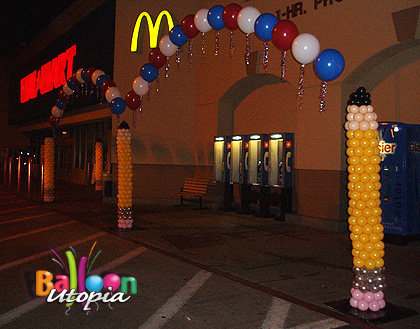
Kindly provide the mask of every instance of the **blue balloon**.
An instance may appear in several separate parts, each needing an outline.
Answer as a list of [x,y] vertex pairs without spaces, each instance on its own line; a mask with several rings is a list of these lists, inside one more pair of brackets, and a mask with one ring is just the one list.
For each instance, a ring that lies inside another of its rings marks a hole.
[[71,78],[70,77],[67,81],[67,84],[70,89],[75,90],[79,87],[73,82]]
[[92,275],[87,278],[85,282],[86,289],[90,291],[91,292],[99,292],[102,290],[103,286],[103,281],[101,277],[96,275]]
[[99,88],[101,88],[103,83],[107,80],[110,79],[109,76],[105,75],[101,75],[96,79],[96,83]]
[[125,111],[126,107],[126,101],[119,97],[117,97],[113,99],[110,104],[111,110],[114,114],[119,115],[123,113]]
[[181,25],[175,25],[171,30],[169,33],[169,37],[172,43],[179,47],[183,46],[188,40],[188,38],[182,30]]
[[146,81],[150,83],[156,79],[158,75],[158,69],[150,63],[146,63],[148,64],[144,64],[141,69],[140,72],[141,77]]
[[345,61],[343,55],[338,51],[334,49],[325,49],[319,54],[315,60],[314,64],[314,68],[317,74],[322,80],[329,81],[333,80],[339,77],[344,70],[345,66]]
[[56,106],[60,109],[64,109],[66,105],[66,103],[59,99],[57,99],[56,104]]
[[264,13],[257,18],[254,24],[255,33],[256,33],[258,37],[265,41],[268,41],[272,39],[272,33],[274,26],[278,23],[278,19],[275,15],[268,13]]
[[225,26],[224,21],[223,23],[222,15],[224,10],[224,6],[220,5],[216,5],[211,8],[210,9],[207,15],[208,22],[212,28],[216,30],[220,30],[224,28]]
[[81,76],[84,81],[87,82],[88,82],[88,78],[86,77],[86,73],[87,69],[83,69],[81,72]]

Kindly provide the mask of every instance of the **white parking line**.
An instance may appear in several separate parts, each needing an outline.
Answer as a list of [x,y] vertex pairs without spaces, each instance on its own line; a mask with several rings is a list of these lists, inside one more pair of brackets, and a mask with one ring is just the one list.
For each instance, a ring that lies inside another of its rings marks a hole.
[[[31,311],[40,306],[46,303],[46,297],[40,297],[9,311],[10,312],[5,313],[0,316],[0,327],[5,325],[17,319],[26,313]],[[143,247],[139,247],[131,252],[108,263],[104,265],[92,272],[97,274],[111,269],[122,264],[135,257],[148,250],[148,249]]]
[[286,301],[279,298],[273,298],[272,304],[268,312],[264,322],[261,329],[279,329],[283,328],[286,320],[288,316],[289,311],[292,304]]
[[[3,271],[15,266],[28,262],[32,261],[45,256],[50,255],[51,255],[51,251],[49,250],[28,257],[5,264],[0,266],[0,271]],[[71,246],[75,246],[83,243],[87,241],[95,239],[102,236],[106,234],[105,232],[101,232],[96,234],[95,234],[82,239],[77,240],[67,244],[55,248],[55,250],[62,250],[70,247]]]
[[172,316],[178,312],[180,308],[184,305],[205,282],[211,277],[212,273],[204,270],[201,270],[189,281],[171,298],[153,315],[142,325],[138,329],[153,329],[162,327]]
[[63,226],[72,224],[78,222],[76,221],[71,221],[67,222],[39,229],[27,232],[12,236],[1,239],[0,238],[0,243],[6,241],[30,235],[44,231],[49,230]]
[[322,320],[315,322],[305,324],[293,327],[288,329],[331,329],[341,327],[348,325],[348,323],[343,322],[337,319],[331,318],[327,318],[329,319]]
[[32,216],[20,218],[7,221],[3,222],[0,221],[0,225],[5,224],[21,221],[29,219],[38,218],[38,217],[47,216],[54,214],[58,214],[55,212],[48,212],[50,213],[46,213]]
[[16,208],[3,211],[0,212],[0,214],[8,213],[10,212],[24,210],[39,207],[35,205],[36,206],[31,206],[20,208]]

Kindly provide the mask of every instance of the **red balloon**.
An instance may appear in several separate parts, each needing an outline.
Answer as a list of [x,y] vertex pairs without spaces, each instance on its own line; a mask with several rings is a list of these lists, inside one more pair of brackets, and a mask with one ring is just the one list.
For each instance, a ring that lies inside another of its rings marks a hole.
[[159,48],[153,48],[149,54],[149,62],[158,69],[162,67],[166,64],[167,58],[166,56],[162,54]]
[[62,89],[60,89],[60,91],[58,93],[58,99],[59,99],[65,103],[68,103],[68,99],[69,100],[67,95],[66,95]]
[[189,15],[187,15],[183,20],[181,24],[181,28],[185,35],[190,39],[191,39],[197,36],[199,33],[200,32],[195,25],[194,20],[195,15],[191,14]]
[[116,85],[114,81],[110,79],[106,79],[108,80],[105,80],[101,87],[102,93],[105,94],[105,93],[109,87],[116,87]]
[[136,94],[133,90],[131,90],[126,94],[125,99],[126,104],[130,109],[134,111],[140,107],[141,101],[140,96]]
[[59,124],[60,118],[56,118],[51,115],[48,120],[49,120],[49,122],[52,127],[55,127]]
[[285,51],[291,48],[294,40],[299,34],[297,26],[289,20],[280,20],[274,27],[272,33],[272,41],[275,46],[281,50]]
[[92,67],[88,69],[87,69],[85,74],[87,79],[88,79],[89,82],[93,81],[90,79],[92,79],[92,75],[94,72],[95,70],[96,72],[96,68]]
[[239,12],[243,9],[242,8],[239,4],[233,3],[232,3],[226,6],[225,7],[222,15],[222,19],[225,25],[228,29],[232,31],[238,28],[238,24],[237,20]]

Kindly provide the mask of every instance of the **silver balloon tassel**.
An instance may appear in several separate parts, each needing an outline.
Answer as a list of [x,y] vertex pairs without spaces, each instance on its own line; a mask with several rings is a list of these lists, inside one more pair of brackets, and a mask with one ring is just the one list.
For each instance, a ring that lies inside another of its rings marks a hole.
[[268,62],[269,62],[268,58],[268,54],[269,48],[267,40],[266,42],[265,40],[264,45],[263,52],[262,63],[266,74],[268,71]]
[[156,92],[159,92],[160,84],[160,72],[158,69],[158,74],[156,80]]
[[321,91],[320,96],[320,112],[324,112],[325,110],[325,104],[327,89],[327,82],[324,80],[322,83]]
[[203,57],[205,56],[205,34],[203,31],[202,36],[202,42],[201,49]]
[[303,106],[304,85],[304,76],[305,72],[304,67],[305,69],[305,64],[302,64],[301,67],[300,77],[298,85],[298,89],[299,105],[299,110],[302,110]]
[[180,61],[181,63],[180,54],[180,48],[178,47],[176,51],[176,59],[177,69],[181,68],[180,67]]
[[149,81],[148,85],[147,100],[149,101],[151,98],[151,84]]
[[166,61],[165,68],[165,78],[168,78],[169,76],[169,70],[170,66],[169,62],[169,58],[168,56]]
[[233,57],[234,49],[234,31],[231,31],[230,34],[230,55],[231,59]]
[[285,78],[286,70],[286,65],[285,67],[286,59],[286,51],[283,51],[282,55],[281,68],[281,78],[283,79]]
[[246,36],[246,65],[249,65],[250,64],[250,60],[251,44],[250,36],[249,32]]
[[215,45],[215,55],[216,57],[219,53],[220,47],[220,31],[218,30],[216,30]]
[[189,67],[191,70],[193,62],[192,59],[193,55],[192,48],[193,40],[191,39],[189,39],[188,57],[189,64]]

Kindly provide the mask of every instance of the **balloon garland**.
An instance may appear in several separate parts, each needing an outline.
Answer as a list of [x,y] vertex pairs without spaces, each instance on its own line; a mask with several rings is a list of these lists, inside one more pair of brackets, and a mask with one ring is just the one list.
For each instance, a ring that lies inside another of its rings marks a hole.
[[44,158],[43,162],[44,166],[43,171],[43,198],[44,202],[53,202],[54,200],[54,151],[55,153],[54,146],[54,139],[51,137],[46,137],[44,141]]
[[382,290],[386,287],[384,273],[384,245],[382,241],[384,237],[380,204],[380,159],[378,145],[378,127],[377,116],[371,104],[370,97],[365,88],[361,87],[352,95],[347,108],[347,121],[345,125],[347,139],[348,170],[349,174],[348,193],[350,199],[348,207],[350,236],[352,241],[353,269],[355,276],[351,290],[350,305],[362,311],[370,310],[376,312],[385,307],[384,294]]

